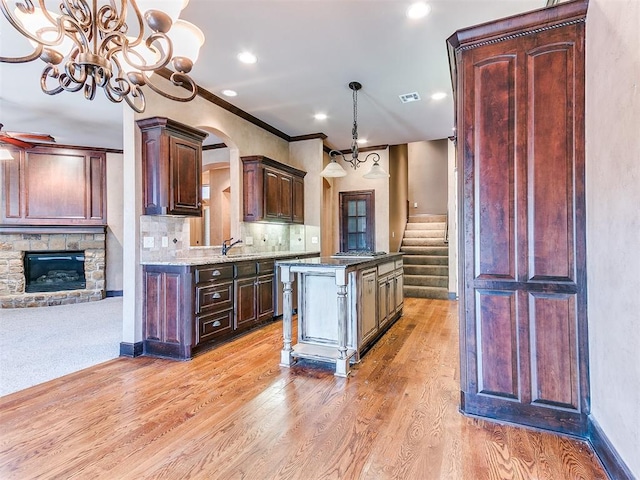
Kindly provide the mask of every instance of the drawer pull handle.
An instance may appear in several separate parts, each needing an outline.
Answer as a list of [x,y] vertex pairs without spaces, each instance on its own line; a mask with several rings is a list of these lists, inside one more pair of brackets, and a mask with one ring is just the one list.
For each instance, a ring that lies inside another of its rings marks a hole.
[[221,298],[221,297],[220,293],[216,292],[212,295],[212,296],[213,299],[217,299]]
[[212,276],[220,276],[220,274],[221,274],[219,270],[215,270],[212,272]]
[[212,324],[213,327],[217,327],[221,326],[221,322],[217,320],[212,323]]

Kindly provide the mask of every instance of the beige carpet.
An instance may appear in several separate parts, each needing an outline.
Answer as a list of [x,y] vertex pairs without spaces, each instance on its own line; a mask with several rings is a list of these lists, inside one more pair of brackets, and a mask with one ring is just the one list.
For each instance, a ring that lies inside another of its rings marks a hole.
[[89,303],[34,308],[0,309],[0,397],[118,357],[122,333],[122,296]]

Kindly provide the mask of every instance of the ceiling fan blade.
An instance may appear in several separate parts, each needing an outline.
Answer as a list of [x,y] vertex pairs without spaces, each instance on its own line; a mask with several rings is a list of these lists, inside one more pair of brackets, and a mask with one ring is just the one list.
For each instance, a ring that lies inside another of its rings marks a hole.
[[0,143],[5,143],[13,145],[23,149],[29,149],[33,147],[34,146],[30,143],[26,142],[16,138],[5,135],[0,135]]
[[7,136],[18,139],[31,140],[39,142],[55,142],[55,139],[51,135],[38,133],[16,132],[12,132],[4,131],[3,133]]

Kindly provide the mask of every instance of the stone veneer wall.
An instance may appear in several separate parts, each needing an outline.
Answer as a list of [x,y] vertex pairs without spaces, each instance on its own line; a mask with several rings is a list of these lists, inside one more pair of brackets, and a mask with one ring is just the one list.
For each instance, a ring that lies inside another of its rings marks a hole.
[[[106,235],[102,233],[4,233],[0,235],[0,308],[33,307],[79,303],[104,299],[105,289],[105,255]],[[85,266],[86,288],[82,290],[73,290],[54,292],[25,293],[24,256],[24,251],[84,251],[85,259]]]

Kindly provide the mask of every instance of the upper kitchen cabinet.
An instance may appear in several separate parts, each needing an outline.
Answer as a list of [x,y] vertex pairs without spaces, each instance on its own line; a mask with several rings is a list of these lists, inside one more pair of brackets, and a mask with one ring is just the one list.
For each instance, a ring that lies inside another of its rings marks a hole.
[[243,165],[243,191],[244,221],[248,222],[257,221],[267,221],[283,223],[304,223],[304,177],[307,173],[263,156],[249,156],[241,158]]
[[202,212],[201,187],[202,143],[207,133],[164,117],[154,117],[137,121],[142,133],[143,208],[146,215],[178,215],[201,216]]
[[460,198],[461,324],[461,409],[464,413],[582,436],[586,434],[590,407],[588,365],[585,192],[585,24],[588,0],[578,0],[459,31],[449,39],[457,107],[457,158]]

